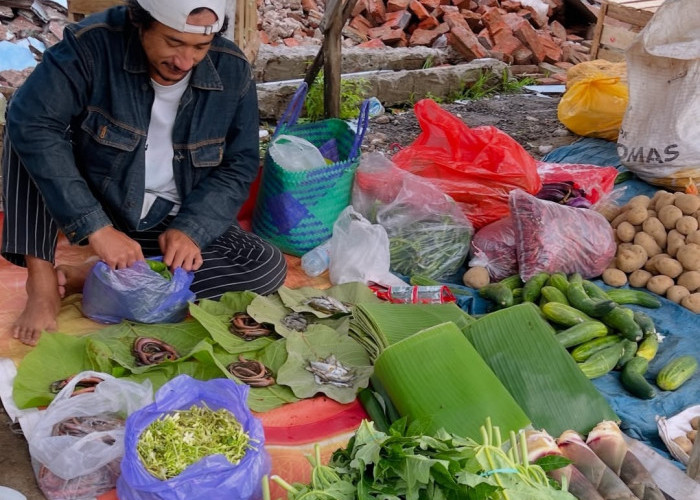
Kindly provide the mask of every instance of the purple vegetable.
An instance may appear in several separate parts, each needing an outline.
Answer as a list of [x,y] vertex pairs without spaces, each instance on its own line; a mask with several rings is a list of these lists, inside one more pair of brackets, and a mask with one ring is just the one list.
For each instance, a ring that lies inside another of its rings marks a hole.
[[582,196],[576,196],[578,197],[570,198],[565,205],[577,208],[590,208],[592,205],[590,201]]

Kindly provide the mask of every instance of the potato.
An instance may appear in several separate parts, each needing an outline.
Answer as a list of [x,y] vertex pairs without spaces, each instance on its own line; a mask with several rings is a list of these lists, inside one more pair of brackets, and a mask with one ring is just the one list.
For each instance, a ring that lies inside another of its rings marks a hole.
[[636,232],[635,227],[628,221],[622,221],[615,230],[617,236],[620,241],[625,242],[630,242],[634,239]]
[[658,275],[651,277],[647,283],[646,288],[650,291],[659,295],[664,295],[669,288],[674,285],[673,279],[667,276],[663,275]]
[[645,287],[648,281],[652,277],[651,273],[643,269],[638,269],[630,274],[628,279],[630,286],[635,287],[641,288]]
[[698,220],[694,217],[687,215],[685,215],[677,220],[675,227],[681,234],[687,235],[697,230],[698,228]]
[[669,257],[665,257],[656,261],[656,268],[658,273],[675,279],[677,277],[684,271],[682,264],[677,260]]
[[700,209],[700,197],[696,195],[689,194],[683,193],[677,193],[675,196],[674,205],[680,209],[684,215],[690,215]]
[[463,283],[467,286],[475,289],[479,289],[489,284],[490,282],[490,278],[489,271],[485,267],[479,266],[473,266],[466,271],[463,276]]
[[636,205],[632,205],[627,209],[626,214],[626,221],[633,225],[642,224],[648,217],[648,213],[646,207]]
[[678,285],[672,285],[666,292],[666,298],[675,303],[680,304],[681,300],[687,296],[691,294],[685,287]]
[[601,207],[597,205],[596,206],[595,210],[602,215],[610,222],[618,215],[622,212],[622,207],[618,206],[613,203],[602,203]]
[[698,431],[694,429],[692,429],[686,432],[686,436],[690,439],[690,441],[694,443],[697,437],[697,433]]
[[682,264],[684,269],[688,271],[700,271],[700,245],[692,243],[688,243],[680,247],[677,252],[676,259]]
[[685,239],[685,243],[689,243],[700,244],[700,230],[696,230],[688,234]]
[[681,299],[681,305],[686,308],[695,313],[700,313],[700,293],[693,293]]
[[641,231],[636,233],[632,242],[636,245],[642,246],[645,250],[648,258],[658,254],[662,253],[662,250],[653,237],[645,232]]
[[680,209],[674,205],[670,204],[662,207],[661,209],[657,210],[658,218],[662,223],[667,230],[674,229],[676,223],[683,215]]
[[616,267],[620,270],[626,273],[630,273],[643,267],[648,258],[646,251],[641,245],[631,244],[621,244],[618,248],[616,258]]
[[634,206],[640,206],[646,209],[649,207],[651,199],[648,195],[636,195],[629,200],[625,205],[626,207],[630,208]]
[[602,274],[602,280],[608,285],[614,287],[619,287],[624,286],[627,282],[627,275],[622,271],[618,269],[613,268],[609,268],[604,270]]
[[643,268],[645,270],[649,272],[654,275],[659,273],[656,267],[656,263],[663,257],[671,257],[667,254],[663,253],[654,256],[648,259]]
[[672,439],[685,453],[689,455],[692,450],[693,444],[687,436],[683,434]]
[[676,283],[686,288],[692,293],[697,291],[700,287],[700,272],[696,271],[686,271],[678,277]]
[[673,228],[672,230],[668,232],[667,238],[666,253],[673,257],[676,257],[676,254],[679,248],[685,245],[685,236]]
[[700,429],[700,415],[699,415],[692,418],[691,417],[690,424],[692,429],[696,430]]
[[658,190],[654,195],[652,199],[654,201],[653,206],[650,202],[650,208],[654,209],[658,213],[663,206],[674,204],[675,200],[673,193],[663,190]]
[[654,210],[647,210],[648,217],[657,217],[657,212]]
[[612,228],[616,229],[621,222],[626,221],[627,217],[627,211],[623,209],[610,223],[612,227]]
[[652,236],[656,242],[662,249],[665,248],[667,239],[667,233],[666,229],[659,219],[655,217],[648,217],[644,222],[642,226],[643,231],[648,234]]

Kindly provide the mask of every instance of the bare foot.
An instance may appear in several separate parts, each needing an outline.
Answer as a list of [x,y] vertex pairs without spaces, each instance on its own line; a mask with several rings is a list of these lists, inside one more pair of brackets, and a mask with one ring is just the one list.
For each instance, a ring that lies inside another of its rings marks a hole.
[[43,330],[54,331],[58,328],[56,319],[60,308],[60,298],[56,273],[52,263],[32,257],[27,257],[28,276],[26,286],[28,298],[25,308],[13,325],[11,329],[14,338],[28,345],[36,345]]
[[57,280],[59,296],[63,298],[69,295],[77,293],[81,293],[86,279],[91,269],[99,259],[97,256],[92,256],[83,263],[77,266],[61,265],[56,267]]

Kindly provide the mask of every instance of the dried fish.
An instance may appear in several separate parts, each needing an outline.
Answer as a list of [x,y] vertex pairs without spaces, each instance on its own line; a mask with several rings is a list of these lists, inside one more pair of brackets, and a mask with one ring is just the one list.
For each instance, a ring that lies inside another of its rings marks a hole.
[[306,331],[308,325],[308,321],[301,313],[293,312],[288,314],[282,318],[281,323],[286,327],[292,330],[302,332]]
[[239,354],[239,360],[228,365],[227,370],[242,382],[252,387],[267,387],[276,383],[271,370],[262,363],[256,360],[248,360]]
[[172,346],[158,339],[146,337],[138,337],[134,342],[132,352],[139,365],[152,365],[161,363],[167,360],[170,361],[178,359],[179,355]]
[[257,321],[248,314],[244,312],[237,312],[232,316],[229,328],[229,331],[247,341],[254,340],[254,339],[271,335],[274,331],[273,326],[266,323],[261,323]]
[[319,296],[315,297],[311,297],[303,303],[316,310],[328,314],[350,314],[351,312],[349,308],[342,302],[330,296]]
[[355,373],[351,368],[344,366],[336,357],[332,354],[321,361],[309,361],[309,365],[305,369],[314,374],[314,377],[317,384],[329,384],[338,387],[351,387],[355,379]]

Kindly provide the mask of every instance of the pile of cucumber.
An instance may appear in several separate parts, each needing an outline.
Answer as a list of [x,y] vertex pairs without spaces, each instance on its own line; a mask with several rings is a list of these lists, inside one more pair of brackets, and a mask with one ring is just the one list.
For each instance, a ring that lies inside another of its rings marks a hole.
[[[479,295],[493,302],[498,309],[524,302],[531,302],[539,305],[542,314],[557,330],[555,337],[570,353],[574,360],[589,379],[600,377],[615,369],[621,370],[620,379],[625,389],[633,395],[643,399],[653,398],[656,394],[656,389],[645,377],[649,362],[656,356],[660,339],[652,319],[644,312],[625,307],[625,303],[650,308],[661,307],[660,301],[650,293],[641,290],[619,289],[605,291],[579,274],[552,273],[540,272],[524,283],[517,274],[480,288]],[[692,377],[698,367],[698,361],[692,356],[680,356],[671,360],[661,369],[656,378],[656,385],[663,390],[675,390]]]

